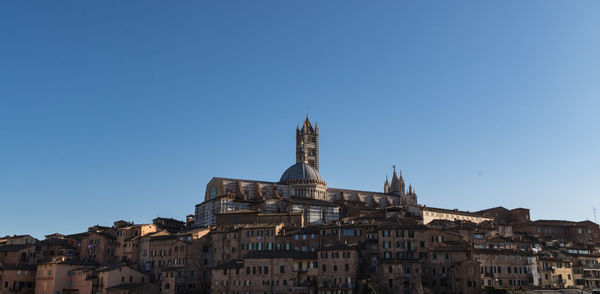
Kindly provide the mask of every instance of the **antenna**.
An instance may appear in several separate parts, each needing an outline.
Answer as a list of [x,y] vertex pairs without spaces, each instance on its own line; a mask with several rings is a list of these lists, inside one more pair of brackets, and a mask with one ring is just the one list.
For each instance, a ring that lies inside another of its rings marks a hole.
[[597,223],[596,214],[596,208],[595,207],[591,207],[593,208],[594,218],[594,222]]

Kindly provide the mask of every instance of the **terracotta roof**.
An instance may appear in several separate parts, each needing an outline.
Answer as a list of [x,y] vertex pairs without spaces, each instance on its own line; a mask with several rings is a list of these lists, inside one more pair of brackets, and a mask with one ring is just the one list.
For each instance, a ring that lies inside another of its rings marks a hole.
[[119,264],[121,265],[111,266],[107,266],[102,268],[96,271],[99,272],[107,272],[116,270],[121,268],[126,267],[132,270],[140,273],[143,273],[133,268],[132,267],[125,264]]
[[411,229],[426,230],[430,229],[425,225],[416,223],[395,223],[391,222],[385,223],[386,222],[378,224],[377,228],[380,229]]
[[424,206],[423,205],[422,210],[444,213],[461,215],[474,217],[489,218],[484,216],[480,213],[466,211],[462,211],[457,209],[447,209]]
[[12,236],[8,235],[2,238],[5,239],[13,239],[25,237],[32,237],[29,235],[14,235]]
[[76,265],[87,266],[85,265],[94,266],[100,266],[100,263],[97,262],[92,260],[69,259],[68,259],[65,260],[51,261],[43,263],[41,264],[59,264],[72,265]]
[[170,271],[181,271],[185,270],[185,267],[177,267],[171,266],[173,267],[170,267],[162,269],[163,272]]
[[24,249],[33,246],[33,244],[19,244],[17,245],[5,245],[0,247],[0,252],[7,252],[23,250]]
[[71,238],[73,239],[80,240],[85,237],[89,235],[89,233],[87,232],[82,232],[84,233],[79,233],[68,235],[67,234],[67,238]]
[[16,265],[0,265],[0,270],[23,270],[34,271],[37,269],[37,265],[33,264],[20,264]]
[[458,241],[454,242],[446,241],[441,244],[437,245],[435,245],[429,249],[432,251],[439,252],[462,252],[471,250],[471,248],[469,244],[464,242]]
[[151,236],[150,239],[151,241],[166,240],[173,239],[177,239],[177,236],[175,235],[161,235],[159,236]]
[[533,254],[528,252],[512,250],[491,249],[479,249],[478,248],[474,249],[474,254],[485,254],[506,255],[516,255],[529,256],[533,256]]
[[319,227],[313,226],[306,226],[308,227],[298,228],[292,228],[286,229],[286,235],[305,234],[318,234],[319,232]]
[[131,293],[140,294],[147,294],[160,293],[160,287],[161,286],[150,283],[130,283],[126,284],[122,284],[106,288],[109,289],[113,289],[128,290],[130,294]]

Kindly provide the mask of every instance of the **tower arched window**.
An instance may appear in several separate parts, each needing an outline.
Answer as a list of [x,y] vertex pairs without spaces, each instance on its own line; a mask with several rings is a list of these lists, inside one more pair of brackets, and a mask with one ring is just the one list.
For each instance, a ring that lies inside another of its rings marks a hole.
[[210,192],[210,199],[214,199],[216,198],[217,190],[215,186],[212,186]]

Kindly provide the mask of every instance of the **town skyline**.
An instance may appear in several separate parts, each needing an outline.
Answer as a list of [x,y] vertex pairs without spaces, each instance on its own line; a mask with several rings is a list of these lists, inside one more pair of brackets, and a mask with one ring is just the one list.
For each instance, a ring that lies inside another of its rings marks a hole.
[[[118,220],[129,221],[133,223],[150,223],[151,220],[156,217],[172,218],[177,220],[181,220],[185,221],[185,216],[188,214],[182,215],[162,215],[158,213],[154,216],[149,215],[144,219],[129,219],[125,217],[112,220],[106,220],[102,223],[93,221],[88,224],[83,224],[82,229],[93,224],[104,226],[109,226],[114,222]],[[507,207],[508,209],[519,208],[524,208],[531,209],[532,219],[544,219],[535,217],[535,207],[511,206],[501,203],[486,207],[471,209],[465,209],[462,207],[443,207],[446,209],[455,209],[474,212],[481,210],[489,209],[495,207]],[[74,233],[78,231],[76,228],[74,232],[62,232],[58,228],[51,232],[40,232],[40,235],[32,234],[22,231],[19,233],[26,233],[41,239],[46,235],[60,232],[68,234]],[[396,172],[396,168],[400,175],[404,175],[407,180],[407,187],[410,185],[414,186],[414,184],[410,182],[410,175],[406,177],[406,172],[403,173],[402,169],[393,164],[391,165],[392,169],[388,169],[388,171]],[[275,179],[254,179],[256,180],[276,183],[279,180]],[[218,175],[210,179],[219,178],[233,179],[231,176],[224,176]],[[595,219],[585,218],[587,219],[567,219],[571,221],[577,221],[590,220],[595,222]],[[385,181],[387,182],[391,177],[393,173],[390,172],[385,174]],[[383,192],[383,189],[375,188],[367,191],[378,192]],[[202,202],[202,195],[209,192],[205,189],[199,197],[199,202]],[[361,187],[356,186],[352,186],[348,188],[355,190],[361,190]],[[427,207],[437,207],[434,205],[429,205],[425,202],[421,204]],[[328,183],[330,187],[338,188],[342,186],[332,185]],[[309,121],[309,114],[306,114],[306,121]],[[250,177],[241,177],[244,179],[250,179]],[[302,120],[298,125],[299,128],[302,124]],[[5,234],[6,236],[10,236],[12,234]],[[192,210],[189,214],[194,214]],[[317,123],[316,119],[313,123]],[[326,178],[323,179],[327,182]],[[479,173],[477,176],[481,176]]]
[[187,3],[181,6],[153,3],[145,7],[147,14],[141,14],[136,3],[120,3],[118,9],[108,3],[60,5],[49,3],[1,3],[0,24],[7,39],[0,55],[0,164],[0,195],[10,209],[0,215],[0,235],[27,233],[38,237],[55,232],[76,232],[91,224],[109,224],[118,219],[146,222],[158,216],[183,219],[203,197],[207,181],[217,176],[275,181],[294,160],[294,128],[308,114],[319,123],[322,133],[320,172],[329,186],[380,192],[393,164],[407,175],[424,205],[473,211],[497,206],[530,208],[533,219],[595,220],[592,207],[599,209],[600,145],[600,112],[598,20],[594,2],[540,4],[515,1],[504,4],[462,2],[434,7],[424,3],[389,3],[373,6],[332,1],[316,7],[300,4],[239,3],[236,7],[220,3]]
[[228,1],[49,1],[0,1],[0,294],[250,294],[261,293],[318,294],[387,294],[600,293],[600,17],[600,0],[569,1],[392,1],[370,2],[351,0],[305,1],[234,0]]

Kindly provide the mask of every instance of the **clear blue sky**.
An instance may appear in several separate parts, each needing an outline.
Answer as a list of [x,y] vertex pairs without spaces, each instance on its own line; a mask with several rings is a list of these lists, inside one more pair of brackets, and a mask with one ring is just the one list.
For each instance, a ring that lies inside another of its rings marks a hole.
[[385,178],[395,163],[416,189],[421,204],[474,211],[495,206],[531,208],[533,218],[582,220],[593,219],[592,206],[600,207],[600,1],[328,1],[2,1],[0,9],[0,235],[25,233],[40,237],[53,232],[76,233],[96,224],[107,225],[118,219],[146,223],[158,215],[183,219],[203,198],[206,183],[214,176],[275,181],[294,160],[295,126],[308,114],[319,123],[321,134],[321,174],[331,187],[381,191]]

